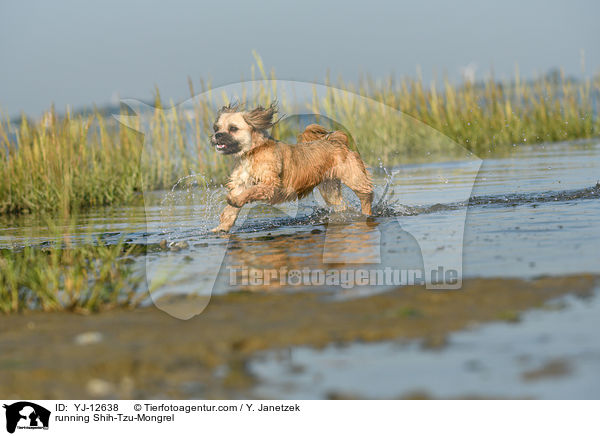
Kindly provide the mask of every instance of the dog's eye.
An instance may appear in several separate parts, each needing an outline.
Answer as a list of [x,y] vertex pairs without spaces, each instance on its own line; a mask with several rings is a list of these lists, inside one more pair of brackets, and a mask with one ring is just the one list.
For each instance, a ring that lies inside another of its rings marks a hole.
[[230,132],[234,132],[238,131],[238,128],[235,126],[230,126],[229,129]]
[[219,129],[217,125],[215,125],[217,124],[213,125],[213,128],[216,133]]

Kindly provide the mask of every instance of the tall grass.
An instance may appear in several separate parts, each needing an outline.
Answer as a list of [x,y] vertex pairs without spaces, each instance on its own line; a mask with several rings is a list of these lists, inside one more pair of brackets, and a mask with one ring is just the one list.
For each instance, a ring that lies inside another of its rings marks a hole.
[[24,117],[16,130],[11,129],[6,122],[0,124],[0,135],[3,145],[0,149],[0,213],[38,212],[47,210],[67,212],[79,209],[130,200],[135,192],[141,189],[140,183],[139,150],[129,132],[117,130],[114,124],[110,126],[104,118],[97,115],[72,117],[68,114],[59,119],[52,109],[43,121],[33,124]]
[[[600,100],[600,76],[580,82],[576,82],[565,77],[564,73],[556,72],[529,82],[523,82],[517,72],[513,80],[503,83],[491,78],[485,81],[454,86],[445,79],[441,84],[433,80],[428,86],[418,79],[403,79],[397,82],[392,79],[381,81],[365,79],[358,84],[339,82],[335,86],[369,96],[414,118],[447,136],[465,148],[483,157],[496,153],[505,153],[511,146],[594,137],[600,135],[600,119],[598,115],[598,104]],[[385,132],[386,119],[377,121],[377,114],[364,114]],[[410,156],[418,157],[419,150],[404,150]],[[371,149],[363,145],[360,151]],[[356,119],[349,116],[348,120]]]
[[[17,126],[0,119],[0,214],[50,211],[68,213],[96,206],[129,202],[142,190],[169,189],[180,177],[193,173],[202,173],[218,182],[225,180],[230,162],[214,153],[208,140],[216,108],[198,99],[193,106],[193,116],[178,110],[154,111],[148,125],[153,147],[144,147],[144,137],[132,129],[122,127],[112,118],[99,113],[59,116],[53,109],[41,120],[33,123],[24,117]],[[324,98],[316,97],[306,105],[320,114],[335,120],[350,132],[367,162],[372,164],[378,159],[389,161],[391,155],[401,156],[401,162],[417,161],[430,152],[423,144],[423,137],[414,132],[415,119],[482,157],[505,152],[514,144],[558,141],[599,136],[600,128],[597,106],[600,89],[600,76],[576,83],[560,73],[525,82],[517,75],[509,82],[502,83],[491,78],[483,82],[454,85],[448,82],[426,84],[419,78],[375,80],[367,78],[354,83],[325,80],[327,85],[371,98],[380,103],[379,109],[332,89]],[[243,101],[252,93],[261,104],[278,97],[282,113],[292,112],[296,102],[279,92],[271,82],[254,90],[245,91],[238,98]],[[274,131],[276,137],[296,136],[289,125],[282,123]],[[256,67],[261,78],[275,78],[274,73],[268,74],[258,56]],[[154,104],[157,108],[165,107],[157,89]],[[201,81],[200,92],[210,93],[210,86]],[[190,80],[190,93],[194,96],[195,90]]]

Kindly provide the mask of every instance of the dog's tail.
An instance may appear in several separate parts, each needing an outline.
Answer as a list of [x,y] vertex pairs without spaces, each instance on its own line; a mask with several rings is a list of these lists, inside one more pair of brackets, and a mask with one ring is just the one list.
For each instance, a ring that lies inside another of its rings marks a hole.
[[317,124],[310,124],[305,128],[304,132],[297,136],[297,142],[300,143],[305,142],[309,142],[322,139],[333,141],[337,141],[349,146],[349,139],[347,135],[343,132],[338,130],[331,132],[326,129],[322,126]]

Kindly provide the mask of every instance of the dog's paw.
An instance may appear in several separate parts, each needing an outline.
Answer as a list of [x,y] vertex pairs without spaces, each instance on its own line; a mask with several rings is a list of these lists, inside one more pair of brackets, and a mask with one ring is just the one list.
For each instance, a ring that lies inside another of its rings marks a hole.
[[218,226],[210,230],[210,232],[215,233],[228,233],[229,230],[224,228],[220,226]]

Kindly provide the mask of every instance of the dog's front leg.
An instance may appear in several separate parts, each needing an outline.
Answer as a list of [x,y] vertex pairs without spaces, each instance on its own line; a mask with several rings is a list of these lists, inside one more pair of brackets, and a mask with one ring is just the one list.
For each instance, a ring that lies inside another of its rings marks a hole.
[[272,203],[275,197],[276,192],[281,187],[281,182],[276,172],[270,168],[259,167],[254,170],[260,174],[257,183],[243,189],[235,189],[231,190],[227,198],[227,203],[232,206],[241,208],[248,203],[258,201],[262,201]]
[[275,194],[277,188],[276,185],[267,183],[261,183],[251,187],[236,195],[232,192],[227,198],[227,203],[231,206],[241,208],[246,204],[251,202],[260,201],[271,202]]
[[241,209],[242,208],[235,207],[228,204],[224,209],[220,216],[220,221],[219,225],[211,230],[211,232],[228,232],[234,224]]

